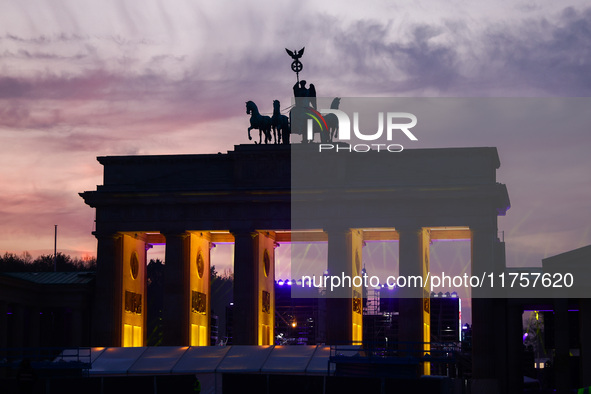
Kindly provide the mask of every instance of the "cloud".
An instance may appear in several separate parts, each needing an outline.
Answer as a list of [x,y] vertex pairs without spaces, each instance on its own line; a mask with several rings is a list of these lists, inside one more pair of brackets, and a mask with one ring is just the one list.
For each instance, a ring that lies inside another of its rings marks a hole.
[[[22,245],[10,231],[39,235],[63,216],[77,221],[68,237],[79,240],[78,230],[93,243],[87,223],[92,211],[77,197],[77,192],[93,189],[100,181],[101,168],[94,156],[116,154],[208,153],[229,150],[236,143],[246,142],[245,100],[255,100],[262,112],[270,112],[273,98],[288,107],[295,77],[283,48],[298,49],[306,47],[302,77],[315,84],[320,96],[588,96],[591,92],[591,8],[573,7],[551,12],[540,5],[534,11],[517,3],[518,12],[491,15],[474,4],[452,12],[431,3],[407,6],[389,2],[360,7],[358,3],[332,5],[298,1],[286,5],[268,1],[253,8],[246,4],[175,2],[174,8],[159,2],[125,3],[109,1],[90,5],[77,2],[52,7],[46,4],[6,3],[0,35],[0,154],[1,205],[12,227],[0,227],[2,245]],[[577,163],[584,145],[572,138],[542,138],[531,129],[518,136],[508,129],[491,136],[475,133],[470,137],[446,134],[436,141],[443,147],[453,138],[475,144],[502,145],[500,180],[508,183],[515,211],[533,197],[551,196],[544,182],[556,178],[561,190],[572,188],[572,194],[559,196],[569,205],[584,209],[577,197],[588,191],[579,185],[585,181],[585,161]],[[557,207],[529,220],[523,231],[531,231],[545,221],[560,222]],[[530,190],[520,191],[519,183],[529,179]],[[540,155],[550,142],[554,155]],[[525,249],[532,241],[520,238]]]
[[4,78],[0,78],[0,98],[18,98],[28,93],[30,89],[29,83],[25,80],[14,78],[6,77]]
[[509,23],[502,21],[491,23],[483,27],[457,19],[450,18],[429,24],[421,23],[408,24],[402,35],[393,34],[399,28],[394,22],[377,19],[362,20],[342,26],[327,17],[316,19],[316,25],[331,25],[328,55],[320,60],[324,65],[323,76],[334,75],[363,92],[389,92],[394,95],[425,94],[461,96],[465,95],[590,96],[591,89],[591,8],[580,10],[566,8],[559,14],[530,17]]
[[490,65],[482,69],[489,72],[489,84],[498,79],[502,83],[516,83],[518,88],[530,86],[539,89],[549,95],[560,96],[590,96],[591,89],[591,7],[581,11],[566,7],[562,14],[555,20],[544,18],[525,20],[517,26],[510,27],[499,25],[491,26],[482,38],[484,54],[483,63]]

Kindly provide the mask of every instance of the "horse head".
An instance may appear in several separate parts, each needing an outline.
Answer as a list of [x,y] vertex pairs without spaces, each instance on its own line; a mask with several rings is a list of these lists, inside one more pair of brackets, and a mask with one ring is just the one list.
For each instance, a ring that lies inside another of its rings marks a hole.
[[251,114],[252,111],[257,108],[256,104],[252,101],[247,101],[246,104],[246,112],[247,114]]
[[341,98],[339,97],[335,97],[332,102],[330,108],[333,109],[338,109],[339,107]]

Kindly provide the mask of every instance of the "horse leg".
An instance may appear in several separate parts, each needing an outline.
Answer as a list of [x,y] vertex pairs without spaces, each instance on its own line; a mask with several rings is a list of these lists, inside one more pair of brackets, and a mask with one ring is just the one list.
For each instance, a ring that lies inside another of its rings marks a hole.
[[251,133],[250,134],[252,127],[249,127],[248,130],[248,139],[251,140],[252,140]]
[[289,144],[289,140],[290,138],[289,133],[290,135],[290,128],[289,119],[286,117],[283,118],[282,127],[282,139],[284,144]]

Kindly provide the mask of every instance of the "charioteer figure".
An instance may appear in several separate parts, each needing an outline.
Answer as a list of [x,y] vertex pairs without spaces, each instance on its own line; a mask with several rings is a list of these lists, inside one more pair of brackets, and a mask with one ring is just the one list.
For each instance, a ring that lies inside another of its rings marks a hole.
[[306,82],[307,81],[303,80],[295,83],[293,88],[296,106],[307,107],[312,107],[316,109],[317,105],[316,102],[316,93],[315,86],[311,83],[309,88],[306,88]]
[[303,70],[303,65],[300,60],[304,53],[305,47],[298,51],[291,51],[286,48],[286,52],[290,55],[293,60],[291,67],[296,74],[296,78],[297,80],[293,87],[295,101],[295,105],[290,112],[290,121],[292,133],[301,134],[303,143],[309,142],[309,136],[305,134],[307,114],[312,110],[317,108],[317,93],[314,85],[311,83],[308,89],[305,80],[299,80],[299,72]]

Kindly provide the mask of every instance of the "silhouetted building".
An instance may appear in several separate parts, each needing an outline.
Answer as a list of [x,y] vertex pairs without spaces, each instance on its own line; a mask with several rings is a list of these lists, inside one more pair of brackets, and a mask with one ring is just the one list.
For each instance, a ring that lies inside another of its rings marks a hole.
[[16,272],[14,273],[0,273],[0,348],[13,347],[17,348],[26,347],[69,347],[90,346],[91,306],[94,289],[94,272]]

